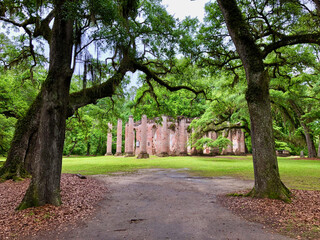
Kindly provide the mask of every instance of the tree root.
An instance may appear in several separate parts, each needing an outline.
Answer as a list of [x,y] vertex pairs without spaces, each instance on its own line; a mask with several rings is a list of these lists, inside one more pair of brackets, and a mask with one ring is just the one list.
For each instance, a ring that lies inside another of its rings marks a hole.
[[263,198],[276,199],[281,200],[287,203],[289,203],[291,202],[292,194],[288,188],[281,182],[281,187],[276,191],[273,190],[261,191],[260,192],[256,191],[255,187],[248,193],[243,196],[247,197],[258,198]]

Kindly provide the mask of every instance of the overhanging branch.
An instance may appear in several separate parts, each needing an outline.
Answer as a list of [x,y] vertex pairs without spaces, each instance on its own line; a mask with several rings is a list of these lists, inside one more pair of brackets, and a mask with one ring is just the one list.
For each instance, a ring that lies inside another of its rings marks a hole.
[[168,83],[161,79],[152,71],[146,66],[135,61],[133,64],[133,67],[137,70],[139,70],[146,74],[147,78],[152,79],[156,82],[162,86],[163,86],[172,92],[177,91],[184,89],[192,92],[196,95],[202,94],[206,97],[204,90],[200,90],[198,91],[190,87],[186,86],[170,86]]
[[315,33],[311,34],[294,35],[288,36],[283,36],[280,40],[267,45],[264,49],[263,52],[263,56],[264,58],[270,53],[273,51],[285,46],[300,44],[308,44],[306,43],[313,44],[311,43],[320,45],[320,33]]
[[81,90],[81,91],[70,94],[69,106],[68,117],[72,116],[75,111],[79,108],[97,102],[97,100],[106,97],[112,97],[114,94],[117,87],[119,86],[125,75],[129,71],[134,71],[131,64],[131,60],[125,56],[121,63],[119,68],[114,75],[105,82],[99,85],[89,88]]

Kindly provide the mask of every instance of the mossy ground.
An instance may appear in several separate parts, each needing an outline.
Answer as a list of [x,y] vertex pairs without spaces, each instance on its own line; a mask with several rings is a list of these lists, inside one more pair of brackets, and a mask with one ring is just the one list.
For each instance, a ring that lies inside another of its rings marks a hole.
[[[254,180],[252,157],[250,156],[202,157],[161,157],[151,156],[147,159],[138,159],[134,157],[101,156],[97,157],[81,157],[67,157],[63,159],[63,173],[80,173],[84,175],[110,174],[114,172],[131,172],[145,168],[167,168],[180,169],[187,168],[192,175],[207,177],[230,176],[248,180]],[[320,190],[319,180],[320,172],[320,161],[314,160],[299,160],[289,157],[287,158],[278,158],[280,173],[281,178],[285,185],[290,188],[308,190]]]

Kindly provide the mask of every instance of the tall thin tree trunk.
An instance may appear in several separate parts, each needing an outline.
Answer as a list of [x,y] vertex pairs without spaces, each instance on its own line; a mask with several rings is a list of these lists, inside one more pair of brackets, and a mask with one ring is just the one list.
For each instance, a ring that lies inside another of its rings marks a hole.
[[264,197],[282,199],[289,202],[290,192],[281,181],[280,178],[275,149],[269,93],[269,77],[264,65],[261,51],[254,41],[249,29],[248,24],[244,19],[240,10],[235,0],[218,0],[219,6],[223,14],[230,35],[243,64],[245,70],[248,87],[246,94],[246,98],[248,105],[250,115],[251,127],[251,134],[253,154],[253,159],[255,182],[254,188],[251,192],[251,195],[257,197]]
[[309,128],[306,124],[301,122],[301,124],[304,130],[304,133],[307,145],[308,151],[308,158],[316,158],[317,156],[317,154],[315,146],[313,139],[313,135],[311,134],[311,130]]
[[98,141],[98,145],[96,149],[95,155],[98,156],[99,155],[99,151],[100,153],[102,148],[103,143],[101,143],[101,134]]
[[70,83],[72,75],[71,64],[73,40],[73,21],[64,19],[62,6],[66,0],[61,0],[56,3],[55,17],[50,45],[50,64],[47,78],[43,85],[38,98],[39,104],[36,113],[39,117],[38,126],[29,143],[29,147],[26,156],[32,157],[32,179],[28,189],[18,209],[22,209],[34,206],[40,206],[46,204],[61,205],[60,188],[60,182],[63,150],[66,120],[69,97],[69,93]]
[[90,154],[91,145],[89,141],[87,144],[87,148],[86,155],[89,156]]
[[299,119],[299,121],[301,125],[303,128],[307,146],[308,150],[308,158],[314,158],[318,155],[317,154],[315,146],[313,139],[312,131],[311,130],[308,126],[303,120],[302,117],[304,114],[304,113],[300,106],[296,104],[293,100],[290,100],[289,102],[292,107],[293,111],[295,112]]
[[67,156],[68,156],[69,158],[72,153],[77,143],[77,141],[72,142],[74,143],[72,147]]

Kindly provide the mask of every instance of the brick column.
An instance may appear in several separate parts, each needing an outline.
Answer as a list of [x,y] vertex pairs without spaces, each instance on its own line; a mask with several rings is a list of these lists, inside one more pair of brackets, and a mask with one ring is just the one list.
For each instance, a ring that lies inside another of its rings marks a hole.
[[117,128],[117,141],[116,156],[121,156],[122,154],[122,120],[120,119],[118,119]]
[[232,142],[230,143],[232,144],[228,145],[227,150],[227,154],[233,154],[233,130],[229,130],[228,137],[228,139]]
[[127,145],[127,149],[126,156],[129,157],[134,156],[133,149],[134,151],[134,145],[133,147],[134,141],[134,133],[133,126],[134,128],[133,116],[129,116],[129,120],[128,125],[126,139]]
[[186,120],[184,117],[180,120],[179,129],[179,155],[183,156],[187,155],[187,139],[186,124]]
[[127,151],[128,141],[128,123],[126,123],[125,126],[125,153],[127,153],[128,149]]
[[107,142],[107,148],[106,155],[112,155],[112,124],[110,123],[108,123],[108,127]]
[[138,154],[137,158],[149,158],[149,154],[147,152],[147,116],[145,115],[143,115],[141,121],[141,128],[140,135],[141,133],[140,151],[139,156]]
[[239,129],[240,134],[239,145],[239,153],[240,155],[244,155],[246,154],[245,143],[245,135],[243,131],[244,130]]
[[164,157],[165,157],[169,155],[168,153],[169,151],[169,135],[167,121],[168,120],[167,116],[162,116],[162,125],[161,129],[160,144],[160,154],[157,156]]

